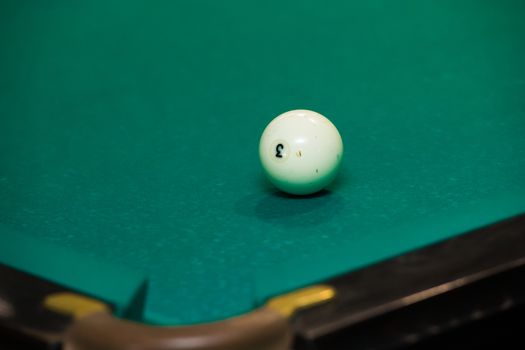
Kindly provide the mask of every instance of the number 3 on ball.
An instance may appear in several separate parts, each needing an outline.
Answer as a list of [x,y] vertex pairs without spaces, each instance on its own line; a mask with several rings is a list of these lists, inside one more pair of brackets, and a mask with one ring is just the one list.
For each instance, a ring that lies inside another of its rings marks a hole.
[[277,144],[276,148],[276,152],[275,157],[279,158],[283,158],[282,153],[281,155],[281,151],[282,151],[284,147],[283,144],[279,143],[280,144]]

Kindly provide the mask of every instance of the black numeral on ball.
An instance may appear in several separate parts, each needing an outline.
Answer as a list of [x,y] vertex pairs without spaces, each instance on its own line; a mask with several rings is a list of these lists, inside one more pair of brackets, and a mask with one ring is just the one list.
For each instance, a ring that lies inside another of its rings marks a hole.
[[279,143],[276,147],[276,155],[274,155],[278,158],[283,158],[283,154],[282,156],[281,152],[283,149],[284,148],[283,144]]

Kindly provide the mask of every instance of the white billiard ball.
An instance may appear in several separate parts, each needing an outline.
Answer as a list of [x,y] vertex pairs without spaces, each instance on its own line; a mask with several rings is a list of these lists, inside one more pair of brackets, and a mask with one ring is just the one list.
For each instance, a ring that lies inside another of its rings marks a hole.
[[292,110],[279,115],[268,124],[261,137],[259,147],[259,154],[263,169],[271,183],[281,190],[290,194],[303,195],[311,194],[320,191],[333,181],[339,170],[343,154],[343,145],[341,137],[336,127],[325,117],[318,113],[308,110]]

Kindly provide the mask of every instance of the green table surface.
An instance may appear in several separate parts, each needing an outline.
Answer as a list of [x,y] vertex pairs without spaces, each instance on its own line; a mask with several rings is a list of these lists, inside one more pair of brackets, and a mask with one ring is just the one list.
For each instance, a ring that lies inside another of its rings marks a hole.
[[[216,320],[246,312],[272,296],[385,259],[525,211],[525,1],[240,1],[183,1],[1,1],[0,9],[0,261],[114,302],[120,315],[131,315],[130,302],[141,293],[146,299],[132,318],[159,324],[181,324]],[[282,112],[299,108],[312,109],[329,117],[339,129],[345,144],[344,164],[338,181],[318,197],[292,198],[276,192],[263,178],[257,151],[260,134],[271,119]]]

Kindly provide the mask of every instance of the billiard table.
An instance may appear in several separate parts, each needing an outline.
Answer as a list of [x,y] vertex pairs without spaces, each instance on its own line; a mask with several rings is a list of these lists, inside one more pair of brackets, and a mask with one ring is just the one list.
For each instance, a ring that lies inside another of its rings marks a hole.
[[[3,1],[0,5],[0,343],[5,348],[90,349],[375,349],[454,344],[499,333],[484,344],[524,331],[525,294],[525,3],[520,1],[265,1],[109,1]],[[301,197],[286,195],[272,188],[263,176],[257,152],[260,134],[272,117],[291,109],[310,109],[326,115],[339,128],[345,147],[341,172],[333,184],[317,194]]]

